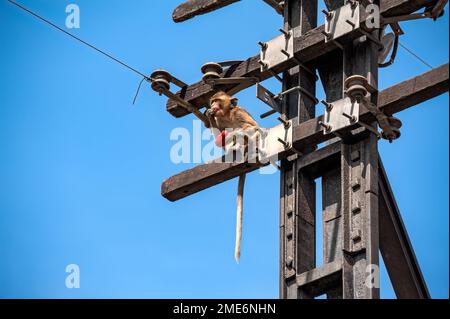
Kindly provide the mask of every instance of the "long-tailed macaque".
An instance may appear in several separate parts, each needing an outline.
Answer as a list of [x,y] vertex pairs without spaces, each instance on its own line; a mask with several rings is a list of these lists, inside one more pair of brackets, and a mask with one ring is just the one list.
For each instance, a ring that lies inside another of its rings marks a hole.
[[[252,136],[258,130],[259,126],[249,113],[245,110],[237,105],[237,99],[222,91],[220,91],[213,95],[210,100],[210,108],[206,113],[210,122],[209,128],[213,130],[216,140],[216,145],[225,149],[225,150],[229,149],[226,144],[233,143],[233,140],[228,138],[229,132],[236,133],[242,133],[246,134],[248,131]],[[237,201],[237,215],[236,234],[235,255],[236,263],[240,261],[241,248],[242,230],[243,204],[243,196],[245,180],[245,174],[239,175]]]

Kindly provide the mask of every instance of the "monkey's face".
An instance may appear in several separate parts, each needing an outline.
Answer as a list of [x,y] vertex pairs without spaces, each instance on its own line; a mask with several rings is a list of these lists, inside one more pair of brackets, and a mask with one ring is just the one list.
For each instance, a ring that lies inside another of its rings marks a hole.
[[229,95],[224,92],[217,92],[210,100],[211,112],[217,117],[227,117],[230,112],[232,105],[233,102],[234,104],[235,99],[231,98]]

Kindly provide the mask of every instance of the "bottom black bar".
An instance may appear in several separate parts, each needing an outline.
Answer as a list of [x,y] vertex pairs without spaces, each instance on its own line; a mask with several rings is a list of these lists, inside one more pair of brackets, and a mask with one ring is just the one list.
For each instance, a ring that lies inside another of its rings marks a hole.
[[448,310],[449,300],[325,300],[261,300],[257,299],[249,300],[202,300],[197,300],[0,300],[0,310],[10,309],[14,315],[22,311],[31,311],[35,315],[42,309],[47,314],[54,312],[59,315],[69,313],[73,315],[90,313],[94,310],[99,310],[103,313],[110,312],[119,316],[123,315],[127,318],[132,318],[136,316],[129,316],[134,312],[139,313],[139,318],[175,319],[194,318],[205,319],[212,318],[259,318],[263,319],[292,318],[298,318],[328,314],[332,315],[338,313],[345,314],[350,309],[364,313],[369,313],[373,316],[386,314],[386,308],[396,308],[404,313],[408,311],[414,312],[417,307],[435,311]]

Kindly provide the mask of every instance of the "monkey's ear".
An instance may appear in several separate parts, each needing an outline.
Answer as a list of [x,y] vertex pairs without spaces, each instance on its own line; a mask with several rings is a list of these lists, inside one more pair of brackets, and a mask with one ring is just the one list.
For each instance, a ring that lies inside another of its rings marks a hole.
[[233,97],[230,101],[232,106],[237,106],[238,104],[238,100],[239,102],[238,98]]

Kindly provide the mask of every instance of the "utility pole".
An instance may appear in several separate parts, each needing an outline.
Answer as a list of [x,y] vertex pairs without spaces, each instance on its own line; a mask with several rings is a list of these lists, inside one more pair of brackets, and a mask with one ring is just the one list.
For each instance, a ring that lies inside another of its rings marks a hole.
[[[260,53],[246,60],[209,63],[203,66],[204,76],[202,81],[189,86],[165,71],[156,71],[152,77],[155,89],[168,97],[167,111],[175,117],[182,117],[206,106],[210,96],[219,89],[233,94],[257,84],[257,97],[273,109],[262,116],[279,113],[289,139],[281,142],[285,147],[271,145],[281,162],[280,183],[280,299],[311,299],[323,295],[331,299],[379,299],[379,251],[383,257],[391,281],[398,298],[430,298],[429,294],[378,152],[378,144],[382,138],[391,142],[400,137],[401,122],[393,114],[449,91],[449,68],[446,64],[380,92],[378,85],[379,56],[383,46],[383,31],[389,24],[397,37],[402,34],[400,22],[422,18],[435,18],[441,15],[445,2],[437,0],[413,0],[366,1],[346,0],[326,1],[325,24],[318,27],[318,0],[263,0],[282,16],[284,21],[281,35],[267,42],[260,42]],[[217,162],[203,164],[176,175],[163,182],[161,192],[165,198],[175,201],[264,166],[262,162],[250,163],[224,163]],[[174,11],[174,21],[179,22],[240,1],[198,0],[183,3]],[[323,229],[323,265],[318,267],[316,261],[316,214],[321,214]],[[273,76],[282,82],[282,93],[273,94],[258,83]],[[370,26],[369,5],[379,8],[381,25]],[[316,181],[322,179],[322,212],[316,212]],[[320,104],[316,97],[316,83],[322,83],[327,99]],[[180,86],[180,92],[170,92],[170,83]],[[325,106],[324,116],[316,116],[317,108]],[[426,10],[420,14],[414,13],[421,9]]]

